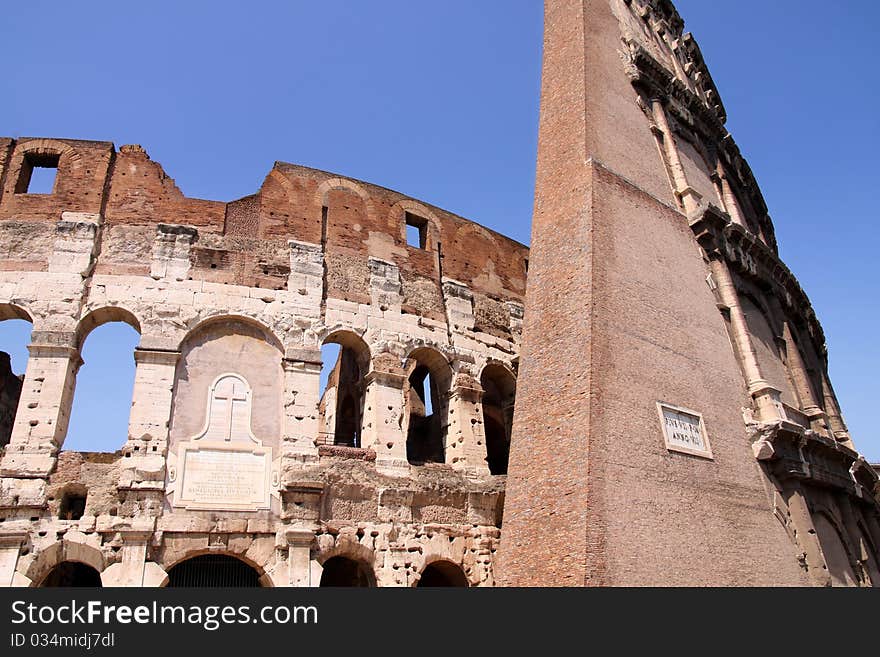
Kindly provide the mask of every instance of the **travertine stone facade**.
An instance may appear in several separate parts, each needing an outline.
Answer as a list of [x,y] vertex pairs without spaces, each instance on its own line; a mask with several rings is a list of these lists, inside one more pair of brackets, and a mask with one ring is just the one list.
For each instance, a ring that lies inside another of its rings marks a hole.
[[[0,199],[0,318],[24,318],[34,323],[29,359],[11,437],[0,462],[0,576],[4,584],[33,585],[64,580],[57,568],[73,562],[93,568],[105,585],[164,585],[175,565],[201,555],[229,555],[250,564],[265,586],[318,586],[327,560],[345,557],[369,585],[412,586],[433,563],[454,569],[473,586],[493,585],[505,476],[489,473],[479,381],[485,369],[515,385],[527,248],[471,222],[377,186],[277,162],[255,195],[229,203],[187,199],[141,147],[55,139],[0,139],[3,190]],[[129,430],[114,455],[62,451],[83,341],[94,328],[109,321],[124,321],[140,332]],[[435,462],[412,464],[406,448],[430,437],[410,430],[411,373],[421,366],[430,372],[437,398],[430,424],[443,449]],[[322,344],[338,343],[346,375],[332,377],[325,395],[346,405],[318,404]],[[56,186],[51,194],[27,193],[28,167],[57,163]],[[417,217],[427,234],[423,249],[406,245],[406,217]]]
[[805,294],[778,256],[772,222],[749,167],[726,129],[724,108],[695,41],[669,0],[547,0],[536,198],[520,372],[499,568],[504,583],[518,585],[765,585],[830,584],[880,586],[877,475],[855,451],[828,379],[824,336]]

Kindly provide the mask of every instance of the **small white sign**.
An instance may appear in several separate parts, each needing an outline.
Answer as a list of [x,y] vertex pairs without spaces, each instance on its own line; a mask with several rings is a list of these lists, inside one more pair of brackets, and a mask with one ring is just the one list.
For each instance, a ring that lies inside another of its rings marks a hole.
[[242,510],[253,511],[269,508],[271,450],[259,446],[234,448],[230,443],[210,443],[205,440],[180,444],[181,480],[176,487],[174,505],[194,509]]
[[712,459],[713,457],[704,423],[700,413],[684,408],[661,402],[657,402],[657,406],[667,450],[680,452]]

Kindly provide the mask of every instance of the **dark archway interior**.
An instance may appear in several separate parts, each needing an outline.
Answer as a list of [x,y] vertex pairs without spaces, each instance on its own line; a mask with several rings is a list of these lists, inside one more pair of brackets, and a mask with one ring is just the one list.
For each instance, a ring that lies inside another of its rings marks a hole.
[[409,422],[407,437],[407,458],[410,463],[417,465],[430,462],[444,463],[444,448],[440,413],[436,412],[441,403],[435,377],[431,376],[430,370],[425,365],[418,365],[409,377],[409,394],[408,398]]
[[[326,408],[329,391],[335,391],[333,438],[333,444],[351,447],[360,447],[361,439],[364,385],[363,380],[364,373],[361,362],[365,356],[352,347],[340,344],[335,362],[327,377],[326,384],[321,396],[320,406],[323,413],[329,413],[330,409]],[[328,353],[332,353],[327,346],[335,347],[337,343],[327,343],[322,348],[322,358],[326,358]]]
[[460,566],[446,561],[439,561],[430,564],[425,568],[418,582],[417,587],[468,587],[469,585],[467,578]]
[[199,587],[203,588],[226,587],[239,588],[260,587],[260,574],[253,568],[237,558],[226,555],[201,555],[181,562],[174,566],[168,573],[168,587]]
[[507,474],[509,455],[510,441],[510,437],[505,427],[499,420],[488,413],[484,413],[484,424],[486,440],[487,456],[487,461],[490,473],[494,475]]
[[87,497],[85,493],[77,491],[75,492],[71,491],[64,494],[59,506],[59,519],[76,520],[81,519],[84,515]]
[[320,587],[368,587],[373,586],[371,577],[367,566],[361,562],[345,557],[337,556],[329,559],[323,564],[323,570],[320,583]]
[[40,587],[101,587],[102,584],[99,572],[94,568],[84,563],[71,561],[65,561],[56,565],[48,574],[40,585]]
[[507,474],[515,394],[515,381],[512,375],[498,366],[490,365],[485,370],[481,378],[481,385],[483,389],[482,406],[487,455],[486,459],[491,474],[496,475]]

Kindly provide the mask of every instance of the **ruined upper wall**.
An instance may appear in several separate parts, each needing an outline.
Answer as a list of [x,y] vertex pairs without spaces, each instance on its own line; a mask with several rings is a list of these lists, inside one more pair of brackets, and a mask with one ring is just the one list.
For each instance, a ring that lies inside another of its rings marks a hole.
[[[725,125],[727,117],[717,88],[710,74],[696,40],[691,33],[684,31],[684,22],[669,0],[612,0],[612,6],[620,23],[621,33],[620,54],[631,82],[641,94],[641,104],[663,149],[668,150],[671,144],[663,144],[662,133],[672,136],[677,154],[666,171],[680,203],[687,205],[682,196],[690,196],[696,203],[713,204],[729,214],[732,221],[752,232],[776,254],[777,248],[775,234],[766,204],[749,166]],[[659,101],[664,106],[665,116],[658,121],[657,108],[653,105]]]
[[[324,296],[360,303],[370,303],[369,257],[393,262],[400,268],[404,311],[440,320],[444,318],[442,279],[454,279],[473,291],[477,328],[489,333],[506,333],[508,323],[506,301],[521,302],[525,289],[527,248],[508,238],[448,212],[381,187],[292,164],[276,163],[256,193],[229,203],[187,198],[141,146],[122,146],[117,152],[109,142],[25,138],[16,140],[0,138],[0,269],[47,271],[61,213],[87,213],[101,217],[100,244],[94,268],[94,274],[149,275],[155,264],[157,233],[166,235],[172,255],[187,279],[283,290],[290,274],[289,239],[321,245],[326,256]],[[27,194],[29,167],[57,165],[56,183],[51,194]],[[425,237],[424,249],[407,246],[406,221],[421,224]],[[167,235],[185,235],[182,241]]]

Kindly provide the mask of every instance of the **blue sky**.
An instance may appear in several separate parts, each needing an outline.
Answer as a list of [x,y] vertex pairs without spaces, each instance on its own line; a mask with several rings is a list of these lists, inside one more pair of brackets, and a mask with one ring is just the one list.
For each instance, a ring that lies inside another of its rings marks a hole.
[[[53,136],[142,144],[189,196],[229,201],[255,191],[275,160],[289,161],[364,179],[431,202],[528,243],[533,191],[539,93],[542,7],[538,0],[448,0],[442,3],[394,0],[301,2],[47,2],[34,0],[5,7],[6,25],[0,55],[7,63],[0,112],[0,135]],[[879,395],[880,346],[875,338],[880,313],[874,283],[877,169],[869,159],[880,150],[876,34],[880,8],[875,2],[743,1],[733,3],[680,0],[676,4],[700,44],[729,114],[728,126],[755,172],[775,223],[782,256],[809,295],[829,340],[831,377],[858,448],[871,459],[880,461],[880,434],[872,414]],[[135,334],[110,324],[87,340],[67,447],[117,449],[124,440],[133,369],[129,357]],[[16,349],[15,322],[0,323],[0,349]],[[95,345],[114,347],[104,361]]]

